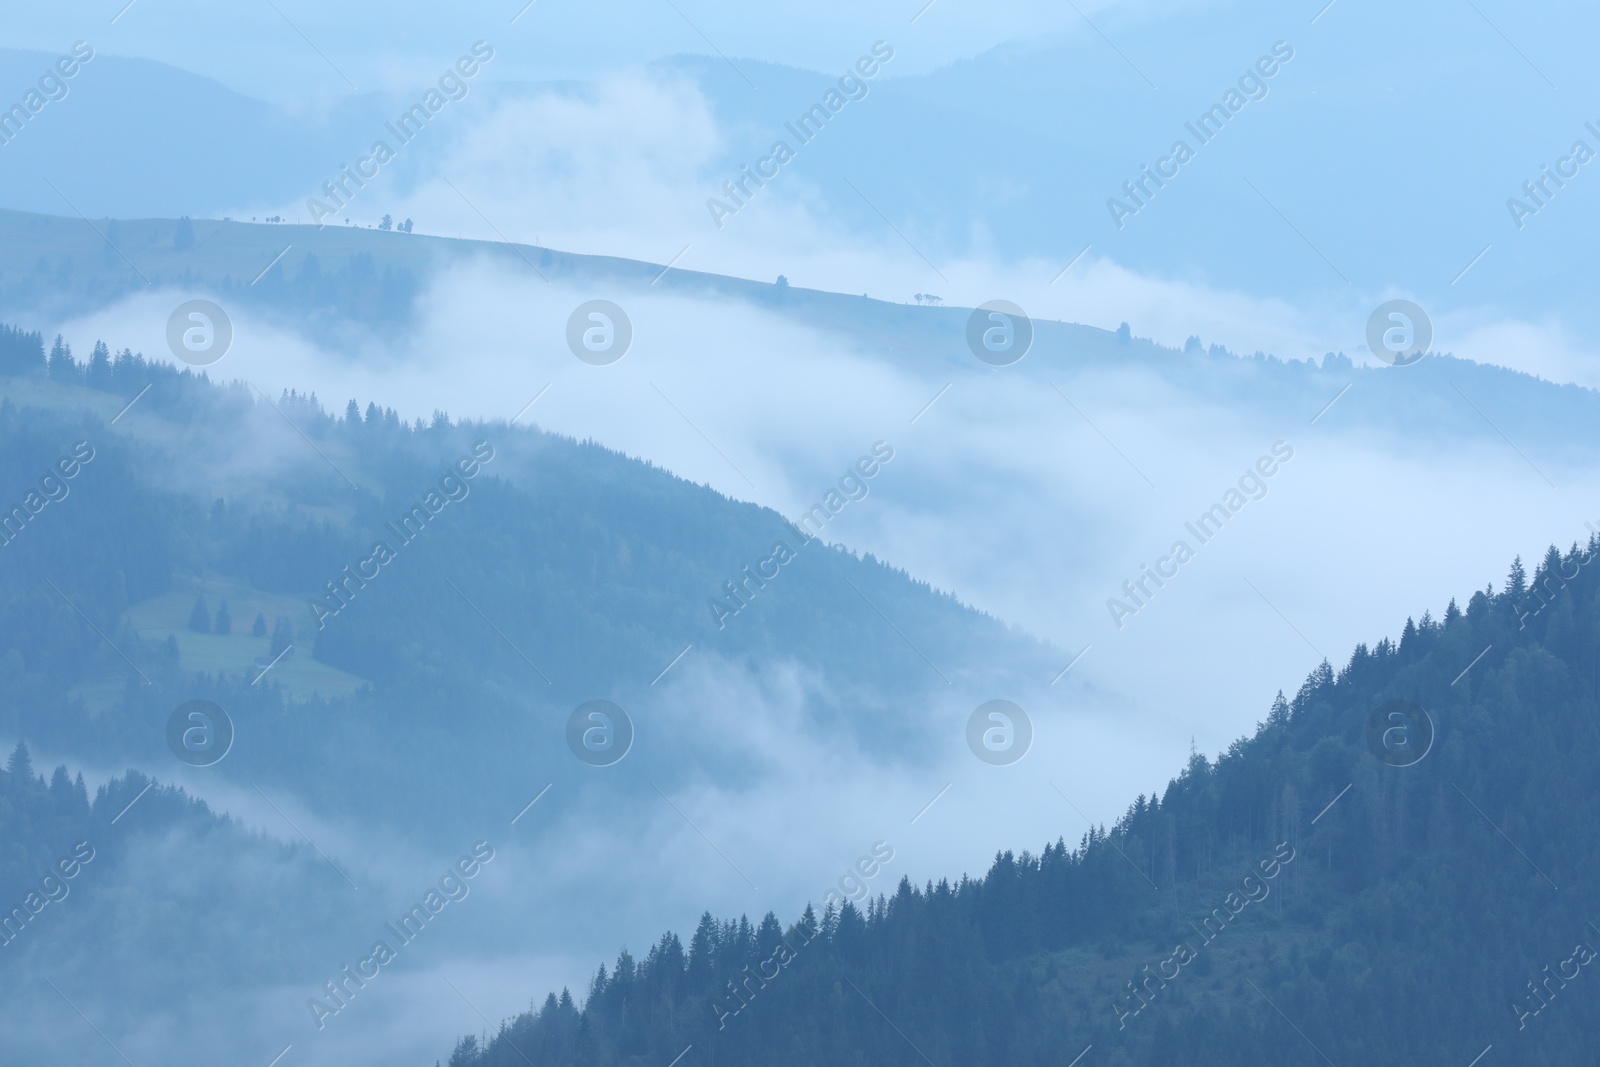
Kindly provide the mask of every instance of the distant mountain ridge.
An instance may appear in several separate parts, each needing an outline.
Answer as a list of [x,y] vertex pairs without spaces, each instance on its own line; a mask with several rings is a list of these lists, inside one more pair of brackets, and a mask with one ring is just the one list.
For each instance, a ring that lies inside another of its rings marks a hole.
[[[63,316],[83,314],[153,287],[235,303],[295,331],[313,331],[320,340],[374,336],[392,344],[404,340],[420,293],[441,274],[468,263],[488,262],[506,277],[583,293],[667,295],[695,300],[736,302],[819,333],[842,347],[934,379],[952,368],[983,368],[968,346],[966,331],[972,308],[910,305],[890,298],[843,294],[547,248],[333,226],[318,227],[205,220],[131,220],[91,224],[78,219],[0,211],[0,318],[40,330]],[[1257,353],[1247,358],[1195,339],[1182,352],[1130,334],[1040,318],[1029,355],[1006,370],[1048,390],[1050,373],[1134,369],[1150,373],[1197,403],[1275,418],[1298,410],[1307,423],[1337,402],[1337,420],[1431,447],[1470,437],[1504,448],[1506,439],[1582,456],[1600,447],[1600,391],[1444,355],[1432,355],[1409,367],[1359,366],[1342,353],[1328,353],[1318,365]]]

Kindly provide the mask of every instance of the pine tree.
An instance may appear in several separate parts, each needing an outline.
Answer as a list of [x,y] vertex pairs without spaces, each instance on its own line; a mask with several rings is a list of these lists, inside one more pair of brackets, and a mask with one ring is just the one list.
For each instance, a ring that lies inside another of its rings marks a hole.
[[104,342],[98,341],[94,345],[87,369],[87,384],[92,388],[100,390],[108,390],[112,384],[111,366],[109,349]]
[[1552,543],[1536,571],[1531,593],[1543,603],[1555,595],[1566,583],[1562,576],[1563,562],[1559,550]]
[[31,780],[33,776],[33,769],[30,754],[24,743],[18,742],[8,759],[6,769],[11,775]]
[[702,915],[690,943],[687,970],[690,990],[705,990],[713,984],[714,977],[713,970],[718,938],[718,927],[710,912],[706,911]]
[[267,636],[267,627],[264,613],[258,613],[252,626],[251,635],[258,638]]
[[1519,554],[1514,560],[1507,578],[1505,593],[1514,600],[1522,599],[1526,594],[1526,573]]
[[59,334],[53,343],[47,364],[47,373],[52,380],[69,381],[76,377],[76,364],[72,356],[70,347]]
[[197,597],[189,621],[189,628],[193,631],[201,633],[209,633],[211,629],[211,617],[202,597]]
[[228,635],[232,633],[231,615],[228,609],[225,599],[217,610],[214,621],[214,632],[220,635]]

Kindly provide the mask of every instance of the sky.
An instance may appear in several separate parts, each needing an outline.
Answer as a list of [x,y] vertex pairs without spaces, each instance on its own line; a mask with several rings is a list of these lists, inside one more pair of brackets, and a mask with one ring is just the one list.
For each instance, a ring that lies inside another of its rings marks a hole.
[[[440,43],[484,39],[507,50],[506,77],[533,80],[587,78],[682,53],[719,57],[760,59],[812,70],[829,70],[853,58],[854,45],[891,34],[917,42],[912,71],[928,71],[1019,37],[1090,32],[1070,7],[1030,0],[1009,0],[979,6],[942,0],[860,5],[833,0],[751,6],[722,0],[583,4],[562,0],[473,2],[444,6],[423,2],[379,3],[361,0],[328,6],[285,0],[220,8],[197,0],[137,0],[123,12],[124,0],[70,1],[47,8],[19,5],[7,14],[7,45],[53,51],[79,38],[121,55],[146,57],[217,79],[244,94],[277,101],[307,100],[355,91],[407,87],[448,60]],[[1086,2],[1080,10],[1092,15],[1112,5]]]

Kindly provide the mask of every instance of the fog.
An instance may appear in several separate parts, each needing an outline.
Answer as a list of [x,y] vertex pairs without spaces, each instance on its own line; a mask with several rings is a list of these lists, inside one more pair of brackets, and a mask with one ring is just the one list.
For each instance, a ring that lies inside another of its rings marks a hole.
[[[1510,558],[1586,537],[1596,485],[1578,458],[1511,445],[1464,403],[1456,426],[1371,426],[1343,417],[1383,375],[1306,408],[1281,409],[1249,387],[1230,405],[1198,401],[1161,373],[1038,350],[1010,369],[872,352],[825,325],[809,330],[766,308],[639,289],[601,293],[625,305],[636,334],[623,360],[602,368],[577,361],[563,343],[566,316],[593,292],[501,276],[480,263],[442,274],[424,298],[418,326],[402,349],[329,350],[281,325],[240,314],[235,348],[211,373],[248,380],[266,392],[313,388],[329,407],[372,398],[418,417],[438,408],[476,418],[519,420],[647,458],[684,477],[799,518],[874,441],[890,442],[895,456],[825,531],[825,538],[877,556],[1057,645],[1071,670],[1024,693],[952,693],[924,717],[930,761],[850,748],[806,720],[808,679],[777,662],[758,679],[696,649],[668,676],[653,714],[662,728],[705,739],[709,762],[745,768],[736,782],[699,781],[643,807],[611,798],[602,781],[578,796],[551,792],[514,827],[461,827],[463,846],[481,836],[496,843],[498,862],[433,940],[318,1033],[303,1005],[334,960],[307,961],[305,982],[256,1010],[266,1059],[291,1041],[314,1062],[335,1062],[350,1050],[440,1048],[441,1036],[488,1027],[442,979],[450,976],[491,1021],[564,984],[580,997],[595,967],[625,945],[638,957],[666,927],[687,936],[700,912],[795,915],[877,840],[896,850],[874,890],[984,870],[996,849],[1031,849],[1115,819],[1140,791],[1159,790],[1196,748],[1214,755],[1263,719],[1275,692],[1292,692],[1324,655],[1339,667],[1355,643],[1396,636],[1404,622],[1500,579]],[[362,886],[341,952],[364,950],[369,930],[443,859],[279,795],[272,799]],[[996,696],[1019,700],[1038,729],[1031,752],[1014,767],[984,767],[967,753],[961,731],[972,706]],[[100,335],[157,352],[171,295],[163,292],[63,325],[78,345]],[[1121,626],[1107,604],[1182,539],[1195,554]],[[1187,528],[1276,447],[1293,455],[1243,490],[1253,498],[1203,545]],[[249,824],[292,842],[285,820],[248,792],[219,790],[194,773],[180,780]],[[128,1041],[156,1051],[168,1035],[154,1024]],[[218,1045],[236,1049],[237,1022]]]
[[[193,770],[166,777],[284,845],[312,841],[361,887],[334,904],[346,934],[302,952],[299,982],[215,992],[138,1023],[121,1016],[115,1042],[135,1060],[262,1062],[293,1045],[296,1063],[429,1062],[463,1032],[486,1031],[563,984],[581,999],[593,970],[625,945],[638,958],[667,927],[687,938],[701,911],[794,919],[878,840],[896,853],[870,891],[984,870],[996,851],[1076,840],[1179,772],[1193,749],[1213,756],[1250,730],[1325,657],[1338,669],[1357,642],[1372,643],[1502,577],[1510,560],[1587,537],[1600,479],[1584,458],[1524,443],[1529,426],[1500,425],[1448,394],[1459,423],[1373,426],[1346,414],[1387,379],[1376,375],[1300,408],[1279,406],[1266,369],[1251,372],[1228,403],[1189,395],[1180,376],[1042,345],[1008,369],[852,336],[847,325],[662,286],[576,288],[482,255],[430,275],[403,336],[320,335],[253,305],[233,304],[234,348],[208,374],[277,395],[311,390],[333,411],[352,398],[419,418],[505,420],[600,443],[797,520],[877,441],[894,454],[824,537],[886,561],[1061,649],[1059,669],[1012,693],[955,688],[919,710],[925,759],[869,750],[823,732],[807,714],[811,691],[831,683],[779,658],[758,674],[697,649],[663,682],[651,722],[744,769],[736,782],[700,779],[642,805],[619,801],[603,775],[581,791],[553,791],[513,824],[460,827],[460,848],[485,838],[498,850],[471,894],[321,1031],[304,1004],[455,856],[282,795],[266,797]],[[907,303],[930,290],[956,308],[1004,297],[1037,319],[1118,328],[1177,349],[1189,338],[1303,361],[1342,351],[1366,367],[1366,316],[1402,288],[1334,286],[1302,302],[1251,293],[1192,272],[1136,271],[1093,243],[1078,259],[1006,258],[977,230],[957,252],[923,256],[935,244],[912,225],[861,232],[840,220],[817,189],[829,176],[794,167],[718,230],[705,211],[731,137],[699,87],[676,75],[629,65],[578,93],[542,93],[463,120],[417,180],[383,186],[363,198],[434,233],[576,250]],[[1463,303],[1435,320],[1435,350],[1564,382],[1600,386],[1600,353],[1564,320]],[[98,339],[163,357],[171,308],[199,292],[164,288],[39,327],[63,333],[82,354]],[[1014,767],[990,767],[972,758],[962,733],[973,706],[992,697],[1018,700],[1037,728],[1031,751]],[[565,345],[568,316],[593,297],[620,303],[634,326],[630,351],[609,367],[582,363]],[[831,70],[837,39],[871,42],[870,17],[827,4],[776,58]],[[701,45],[668,7],[618,31],[617,67]],[[969,10],[933,28],[911,71],[966,57],[1006,35]],[[303,445],[286,428],[178,478],[244,478]],[[412,38],[363,56],[360,77],[403,86],[422,42]],[[78,1024],[47,989],[13,1031],[22,1046]],[[1183,540],[1194,554],[1140,603],[1124,589]],[[1203,544],[1187,527],[1233,490],[1252,498]],[[1049,33],[1083,32],[1069,14],[1017,5]],[[304,215],[303,198],[240,203],[237,213]],[[171,891],[155,853],[129,875],[155,893]],[[84,1029],[76,1062],[114,1062],[98,1037]],[[154,53],[169,11],[128,33]],[[265,60],[232,73],[248,89],[266,85]],[[41,43],[55,28],[37,11],[24,32]],[[561,24],[580,15],[538,7],[526,17]],[[460,15],[428,31],[466,40]],[[362,4],[337,18],[390,18]],[[191,64],[221,78],[223,58]],[[92,1019],[116,1006],[79,1002]],[[1270,456],[1276,471],[1243,483]],[[708,30],[729,13],[701,10]],[[303,77],[328,78],[300,56]],[[86,767],[93,782],[121,768]],[[1139,608],[1119,618],[1111,599]]]

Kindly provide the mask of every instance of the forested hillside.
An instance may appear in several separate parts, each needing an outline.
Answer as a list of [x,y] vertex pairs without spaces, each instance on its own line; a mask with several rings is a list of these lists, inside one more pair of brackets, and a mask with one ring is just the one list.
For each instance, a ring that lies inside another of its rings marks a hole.
[[[220,986],[236,984],[243,968],[258,982],[289,980],[294,974],[300,944],[336,933],[338,876],[309,847],[284,845],[248,831],[178,789],[131,770],[96,787],[92,800],[83,778],[58,767],[46,776],[35,769],[27,746],[17,745],[0,774],[0,986],[8,998],[34,995],[41,973],[73,989],[79,997],[107,998],[125,1010],[169,999],[197,979]],[[192,959],[174,959],[173,946],[182,943],[198,950]],[[278,933],[270,939],[254,935],[268,925]]]
[[[565,752],[561,723],[577,703],[602,696],[634,707],[669,688],[653,684],[691,643],[693,659],[679,666],[756,671],[778,661],[835,681],[808,694],[813,725],[882,737],[919,712],[915,693],[946,685],[922,657],[933,657],[955,683],[1020,674],[1047,680],[1056,656],[1041,644],[876,560],[804,538],[784,516],[728,498],[601,447],[502,422],[453,421],[444,413],[407,425],[392,410],[351,400],[331,415],[314,395],[269,397],[100,344],[82,361],[66,345],[9,328],[0,337],[0,511],[9,517],[0,572],[0,681],[17,699],[0,702],[0,734],[93,758],[157,765],[168,759],[162,729],[177,692],[222,703],[249,734],[222,772],[259,775],[378,818],[439,819],[467,804],[520,804],[527,753]],[[480,773],[485,789],[425,804],[391,766],[423,760],[443,773]],[[655,731],[662,783],[681,778],[703,755],[692,736],[664,723]],[[743,575],[782,539],[797,555],[763,588]],[[707,606],[741,580],[748,604],[723,624]],[[381,753],[374,766],[347,767],[346,751]]]
[[1197,753],[1159,797],[1139,796],[1113,828],[997,857],[986,875],[899,887],[855,902],[819,899],[791,922],[703,919],[687,942],[672,932],[599,968],[589,989],[557,994],[492,1034],[461,1039],[449,1067],[669,1064],[904,1064],[1117,1064],[1470,1064],[1492,1044],[1489,1063],[1534,1065],[1587,1063],[1600,1030],[1600,979],[1590,973],[1600,944],[1600,855],[1592,836],[1600,811],[1600,583],[1592,565],[1600,539],[1562,553],[1553,548],[1529,578],[1518,560],[1505,583],[1405,626],[1399,640],[1357,647],[1342,670],[1322,664],[1288,701],[1280,694],[1257,731],[1212,761]]

